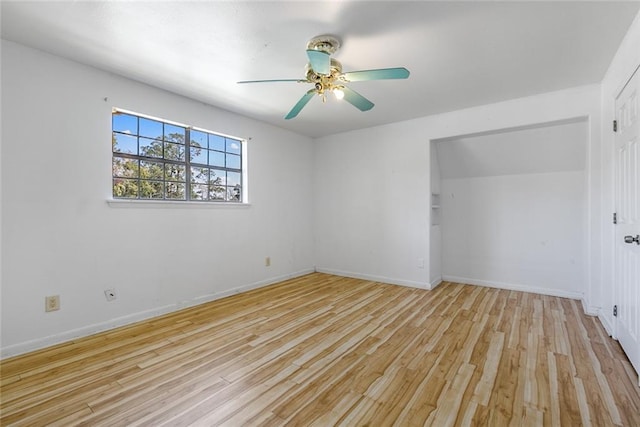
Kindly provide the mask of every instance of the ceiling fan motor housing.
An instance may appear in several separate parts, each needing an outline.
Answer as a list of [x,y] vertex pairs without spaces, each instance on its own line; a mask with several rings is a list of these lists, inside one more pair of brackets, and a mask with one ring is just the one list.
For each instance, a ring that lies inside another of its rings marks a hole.
[[306,77],[308,81],[314,83],[317,93],[321,94],[325,91],[336,88],[336,82],[339,81],[342,74],[342,66],[340,62],[332,58],[331,61],[331,69],[330,74],[326,75],[318,74],[312,69],[311,64],[306,64]]

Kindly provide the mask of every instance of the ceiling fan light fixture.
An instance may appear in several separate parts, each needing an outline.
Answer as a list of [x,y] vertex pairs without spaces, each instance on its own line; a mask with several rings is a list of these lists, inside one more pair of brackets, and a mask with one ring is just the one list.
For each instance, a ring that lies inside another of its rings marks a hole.
[[339,87],[335,87],[337,88],[333,88],[332,92],[337,100],[341,100],[343,99],[345,95],[343,90]]

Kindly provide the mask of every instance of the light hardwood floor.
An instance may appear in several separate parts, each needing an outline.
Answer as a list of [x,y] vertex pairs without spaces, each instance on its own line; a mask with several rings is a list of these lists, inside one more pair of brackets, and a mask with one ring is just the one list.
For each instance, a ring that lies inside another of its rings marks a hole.
[[1,362],[1,425],[173,426],[310,425],[385,426],[446,425],[515,426],[640,425],[640,396],[636,375],[616,342],[608,337],[596,318],[585,316],[578,301],[527,293],[448,283],[429,291],[314,273],[303,277]]

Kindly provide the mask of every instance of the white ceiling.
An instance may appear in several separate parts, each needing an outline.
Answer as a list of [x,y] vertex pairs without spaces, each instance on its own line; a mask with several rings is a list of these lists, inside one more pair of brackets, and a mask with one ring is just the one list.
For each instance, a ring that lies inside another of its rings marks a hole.
[[[199,1],[113,2],[101,1],[37,2],[4,0],[1,4],[1,37],[100,68],[303,134],[315,137],[582,85],[600,82],[616,50],[640,7],[639,1],[499,2],[338,1],[330,2]],[[306,41],[320,33],[338,35],[344,46],[333,56],[342,62],[345,71],[404,66],[412,72],[408,80],[356,82],[349,85],[377,105],[364,114],[347,103],[329,99],[326,105],[314,98],[295,120],[282,119],[309,87],[298,83],[235,84],[238,80],[304,78]]]

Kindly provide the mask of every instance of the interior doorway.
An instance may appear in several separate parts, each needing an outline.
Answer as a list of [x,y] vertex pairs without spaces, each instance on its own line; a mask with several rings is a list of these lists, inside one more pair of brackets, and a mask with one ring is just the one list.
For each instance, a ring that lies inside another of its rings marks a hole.
[[432,263],[440,259],[440,265],[431,266],[432,271],[439,270],[443,280],[520,290],[581,299],[585,290],[587,263],[587,149],[589,140],[588,121],[585,117],[573,119],[432,141],[432,197],[438,195],[437,226],[433,220],[436,209],[432,208]]

